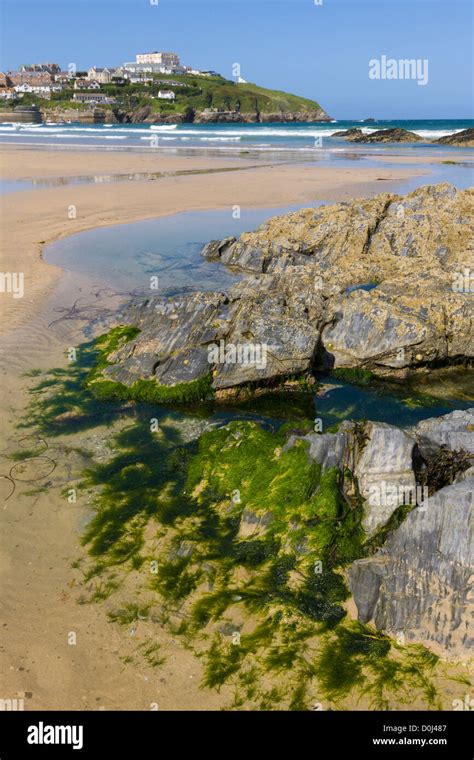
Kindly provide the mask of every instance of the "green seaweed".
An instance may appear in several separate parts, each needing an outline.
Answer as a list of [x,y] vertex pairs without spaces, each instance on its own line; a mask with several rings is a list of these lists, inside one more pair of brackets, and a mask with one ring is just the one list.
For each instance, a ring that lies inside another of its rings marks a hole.
[[166,658],[161,654],[161,647],[158,642],[150,641],[152,642],[147,641],[140,645],[139,650],[142,655],[148,664],[149,665],[154,668],[160,666],[166,662]]
[[[317,693],[330,703],[358,696],[383,709],[407,692],[399,684],[404,680],[431,705],[437,698],[429,676],[436,664],[424,651],[408,647],[400,649],[387,637],[360,624],[348,623],[344,604],[350,595],[341,569],[367,551],[362,523],[363,507],[352,473],[332,468],[325,470],[309,458],[307,441],[288,437],[307,433],[310,425],[306,413],[273,431],[255,422],[234,422],[206,432],[196,441],[184,443],[176,429],[160,422],[160,435],[150,431],[150,403],[156,403],[157,383],[143,380],[134,400],[140,401],[133,422],[112,437],[109,460],[89,464],[82,477],[81,489],[92,494],[95,513],[82,536],[91,564],[84,569],[84,584],[89,584],[90,602],[108,598],[132,571],[170,629],[203,661],[203,688],[221,689],[225,684],[233,690],[233,704],[258,709],[307,709]],[[76,430],[100,424],[117,413],[117,404],[103,405],[99,396],[110,381],[99,378],[117,347],[137,335],[128,328],[119,328],[80,348],[77,361],[66,370],[56,370],[41,379],[32,396],[37,422],[53,434],[70,431],[58,417],[74,409]],[[150,605],[131,603],[120,606],[108,618],[124,625],[149,616]],[[151,667],[161,664],[160,650],[154,642],[142,655]],[[207,384],[192,390],[186,401],[209,397]],[[116,401],[123,401],[122,388],[113,387],[105,395],[117,393]],[[120,567],[120,584],[110,571]]]
[[38,456],[38,452],[32,449],[28,450],[29,449],[20,449],[10,454],[9,458],[15,461],[21,461],[37,457]]
[[331,375],[337,379],[346,382],[364,386],[371,384],[375,380],[375,376],[370,370],[357,367],[352,368],[346,367],[342,367],[331,370]]
[[[361,695],[366,695],[370,700],[372,706],[378,709],[389,709],[394,693],[402,704],[412,703],[415,694],[419,694],[429,708],[438,707],[435,687],[429,676],[438,661],[437,656],[422,646],[416,645],[405,647],[397,646],[389,637],[373,628],[356,621],[351,621],[339,626],[332,637],[326,643],[317,660],[316,666],[319,683],[330,701],[337,703],[343,698],[358,690]],[[395,647],[399,652],[394,656]]]
[[187,383],[179,383],[172,386],[161,385],[153,379],[141,379],[128,386],[116,381],[109,380],[104,377],[103,373],[106,368],[114,364],[110,357],[119,347],[132,340],[139,334],[140,330],[136,327],[120,326],[97,338],[94,343],[97,350],[95,363],[85,381],[86,386],[98,400],[119,401],[132,400],[150,403],[191,403],[207,399],[212,393],[212,379],[210,373],[204,377]]
[[149,614],[149,609],[150,605],[141,605],[134,603],[126,603],[120,608],[114,611],[108,613],[109,620],[112,622],[116,622],[122,625],[127,625],[140,620],[147,619]]

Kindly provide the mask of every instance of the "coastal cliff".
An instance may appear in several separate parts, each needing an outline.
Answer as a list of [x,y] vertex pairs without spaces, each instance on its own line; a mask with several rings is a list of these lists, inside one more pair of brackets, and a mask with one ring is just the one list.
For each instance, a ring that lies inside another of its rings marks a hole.
[[181,124],[185,123],[206,124],[221,123],[225,124],[238,123],[285,123],[298,122],[302,123],[319,122],[330,122],[331,119],[322,108],[304,109],[296,111],[262,112],[256,110],[252,112],[242,112],[234,110],[211,110],[195,111],[191,108],[181,113],[156,113],[149,104],[130,110],[125,110],[121,108],[98,108],[82,110],[72,109],[42,109],[41,114],[43,121],[54,122],[72,121],[82,123],[108,123],[112,124],[131,123],[164,124]]
[[[219,76],[204,77],[178,74],[161,76],[149,84],[102,84],[99,97],[107,96],[108,102],[93,104],[80,104],[74,99],[77,92],[72,87],[63,91],[59,100],[53,95],[50,101],[30,95],[28,100],[41,111],[43,120],[52,122],[68,120],[84,123],[98,122],[113,123],[137,123],[166,124],[195,123],[200,124],[223,123],[298,122],[329,122],[331,118],[318,102],[286,92],[265,88],[252,83],[229,80]],[[161,92],[164,87],[170,98],[163,98]]]

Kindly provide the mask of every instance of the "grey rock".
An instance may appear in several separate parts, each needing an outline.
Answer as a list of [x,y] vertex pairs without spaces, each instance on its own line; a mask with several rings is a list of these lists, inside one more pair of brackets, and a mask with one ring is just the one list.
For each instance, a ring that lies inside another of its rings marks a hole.
[[309,441],[309,457],[322,466],[323,470],[336,467],[342,470],[344,466],[344,462],[347,455],[348,437],[343,433],[339,432],[334,434],[329,433],[325,434],[318,434],[316,433],[305,436],[303,439]]
[[155,378],[160,384],[169,385],[196,380],[212,373],[214,389],[220,390],[259,380],[282,378],[309,370],[317,348],[323,321],[324,300],[311,272],[301,275],[294,267],[284,272],[239,283],[226,294],[199,292],[172,299],[161,298],[132,303],[125,315],[127,322],[137,325],[141,331],[139,335],[109,356],[110,365],[104,372],[105,377],[130,385],[139,378]]
[[412,431],[420,443],[422,449],[430,450],[434,447],[444,446],[453,451],[464,451],[474,455],[474,408],[466,410],[456,410],[446,415],[421,421]]
[[223,333],[221,325],[225,323],[225,310],[228,299],[224,294],[216,293],[199,292],[174,299],[158,298],[132,302],[125,316],[126,321],[139,327],[141,331],[137,338],[125,344],[109,356],[110,365],[103,373],[108,378],[130,386],[138,379],[156,378],[160,383],[168,385],[200,379],[208,374],[211,368],[208,362],[206,345],[212,341],[218,341]]
[[356,465],[354,473],[358,479],[359,491],[365,500],[363,526],[368,537],[373,536],[389,519],[399,505],[413,501],[416,493],[416,481],[413,469],[413,452],[415,445],[414,439],[398,428],[382,423],[370,422],[367,431],[369,438]]
[[291,436],[285,446],[285,450],[291,448],[298,439],[309,443],[308,455],[325,469],[336,467],[342,471],[346,466],[357,479],[359,492],[364,500],[364,512],[363,525],[367,538],[374,536],[380,528],[384,526],[398,507],[403,504],[415,504],[418,496],[414,465],[415,438],[398,428],[384,423],[370,422],[365,425],[364,433],[365,441],[364,445],[360,444],[355,423],[346,421],[335,434],[330,433],[324,434],[311,433],[305,436]]
[[367,134],[363,133],[360,135],[355,134],[347,139],[349,139],[354,142],[374,143],[383,142],[419,142],[423,141],[423,138],[413,132],[400,128],[393,128],[389,129],[379,130]]
[[408,641],[435,643],[446,653],[454,657],[466,657],[474,642],[472,638],[472,575],[474,571],[472,530],[473,526],[473,491],[474,481],[470,479],[443,488],[412,511],[401,525],[390,535],[385,544],[374,556],[354,562],[348,570],[349,583],[358,611],[358,617],[363,623],[373,622],[377,628],[392,634],[403,633]]

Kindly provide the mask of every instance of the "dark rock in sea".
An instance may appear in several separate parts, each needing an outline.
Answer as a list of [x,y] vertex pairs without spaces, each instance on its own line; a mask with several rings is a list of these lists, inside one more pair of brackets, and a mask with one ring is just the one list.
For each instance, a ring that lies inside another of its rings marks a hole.
[[394,128],[390,129],[380,130],[367,134],[363,133],[359,135],[350,136],[346,138],[353,142],[373,143],[386,142],[421,142],[426,141],[414,132],[399,128]]
[[362,129],[358,128],[351,128],[347,130],[337,131],[330,136],[335,137],[343,137],[349,139],[358,136],[363,136]]
[[469,128],[460,132],[450,135],[442,137],[434,141],[436,144],[456,146],[459,147],[474,147],[474,128]]

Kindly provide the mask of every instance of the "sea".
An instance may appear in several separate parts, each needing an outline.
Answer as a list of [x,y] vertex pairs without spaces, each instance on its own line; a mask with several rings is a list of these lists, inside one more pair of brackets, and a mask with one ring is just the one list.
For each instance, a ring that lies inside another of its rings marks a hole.
[[[448,146],[435,146],[429,142],[474,126],[474,120],[455,120],[384,120],[371,122],[352,120],[335,120],[328,123],[211,124],[207,125],[188,124],[178,125],[124,124],[96,124],[64,123],[24,124],[0,123],[0,143],[8,143],[57,148],[74,147],[149,151],[159,149],[171,152],[189,152],[204,151],[259,155],[275,154],[285,158],[288,153],[306,160],[321,153],[346,153],[350,149],[351,153],[366,152],[369,147],[371,153],[383,152],[390,148],[405,151],[427,154],[448,149]],[[334,137],[335,132],[348,129],[353,127],[360,127],[366,135],[378,130],[399,127],[414,132],[428,142],[423,143],[367,144],[350,143],[339,137]],[[455,153],[459,148],[450,149]]]

